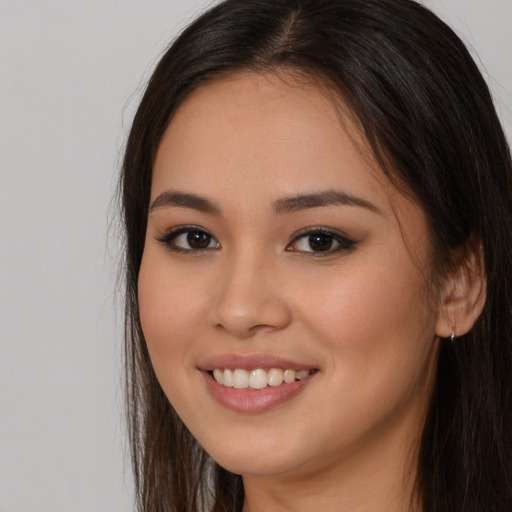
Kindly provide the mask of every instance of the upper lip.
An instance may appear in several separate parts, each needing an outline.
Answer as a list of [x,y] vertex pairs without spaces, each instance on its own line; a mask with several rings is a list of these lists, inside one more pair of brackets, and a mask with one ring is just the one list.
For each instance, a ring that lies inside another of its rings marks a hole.
[[262,353],[246,354],[226,353],[209,358],[197,366],[202,370],[209,371],[216,369],[238,369],[251,370],[260,368],[265,369],[275,368],[301,370],[307,370],[318,369],[314,364],[303,363],[295,361],[275,355]]

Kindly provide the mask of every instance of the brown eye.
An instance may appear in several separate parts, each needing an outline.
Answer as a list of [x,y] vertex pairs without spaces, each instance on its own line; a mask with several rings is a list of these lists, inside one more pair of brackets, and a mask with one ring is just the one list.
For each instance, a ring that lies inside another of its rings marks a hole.
[[160,242],[166,245],[170,250],[175,251],[187,252],[202,251],[213,249],[219,249],[220,245],[214,237],[206,231],[192,227],[182,227],[171,231],[163,236],[156,239]]
[[189,231],[186,237],[189,248],[197,250],[200,249],[205,249],[209,247],[212,241],[212,236],[205,232],[201,231]]
[[330,250],[333,247],[334,241],[333,237],[327,234],[321,233],[313,234],[309,235],[308,239],[308,243],[311,250],[315,252],[321,252]]
[[292,251],[311,254],[324,255],[333,254],[345,250],[350,250],[357,244],[340,233],[320,230],[312,230],[297,237],[287,248],[288,251]]

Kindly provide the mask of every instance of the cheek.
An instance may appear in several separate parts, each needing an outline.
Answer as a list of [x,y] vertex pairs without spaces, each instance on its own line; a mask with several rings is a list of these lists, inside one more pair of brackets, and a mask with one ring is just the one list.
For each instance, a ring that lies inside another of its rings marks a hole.
[[194,325],[196,325],[197,315],[201,300],[193,286],[187,286],[187,282],[176,272],[169,271],[168,265],[163,258],[154,257],[150,252],[144,254],[142,261],[138,284],[138,295],[141,324],[154,368],[158,377],[160,373],[160,366],[172,367],[178,371],[183,368],[187,353],[186,349],[189,345],[189,340],[194,338]]
[[[435,318],[427,306],[423,281],[416,269],[398,265],[386,269],[382,267],[366,268],[360,273],[349,273],[339,276],[338,281],[331,280],[332,288],[328,283],[316,282],[309,292],[302,294],[304,326],[326,350],[327,357],[326,376],[328,382],[326,398],[317,413],[323,416],[327,432],[336,431],[341,443],[351,442],[377,425],[385,425],[390,418],[399,416],[410,404],[417,401],[423,407],[425,383],[429,381],[430,362],[433,357]],[[420,417],[422,412],[415,409],[415,416]],[[337,407],[326,405],[336,403]]]
[[394,257],[371,266],[363,265],[344,270],[324,280],[317,280],[307,293],[302,293],[301,315],[307,329],[327,347],[329,353],[328,366],[339,389],[356,389],[360,399],[367,397],[365,403],[373,403],[380,389],[394,390],[398,393],[406,392],[414,387],[427,362],[434,337],[436,315],[429,310],[423,276],[409,258],[398,258]]
[[423,287],[417,276],[410,274],[397,275],[396,270],[392,273],[380,267],[372,269],[365,269],[361,274],[353,273],[339,275],[332,279],[327,279],[323,286],[321,282],[316,281],[314,286],[305,293],[300,294],[303,298],[305,317],[309,318],[311,323],[329,339],[335,339],[340,345],[371,344],[375,341],[375,334],[382,338],[393,333],[398,336],[403,332],[418,327],[426,310],[426,304]]

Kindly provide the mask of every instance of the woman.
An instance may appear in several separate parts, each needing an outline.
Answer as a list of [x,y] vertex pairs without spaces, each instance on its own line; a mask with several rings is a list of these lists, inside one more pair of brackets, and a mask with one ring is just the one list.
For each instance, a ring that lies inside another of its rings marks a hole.
[[462,43],[449,28],[422,6],[410,0],[226,0],[199,18],[169,47],[152,76],[134,120],[126,150],[121,184],[126,232],[126,334],[128,413],[139,510],[199,511],[322,510],[510,511],[512,506],[510,369],[512,364],[511,325],[512,170],[509,150],[485,83]]

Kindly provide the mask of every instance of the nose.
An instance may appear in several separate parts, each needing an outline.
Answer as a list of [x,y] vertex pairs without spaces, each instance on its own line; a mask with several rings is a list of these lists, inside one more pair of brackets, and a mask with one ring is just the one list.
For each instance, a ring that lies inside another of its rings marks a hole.
[[271,331],[284,329],[290,322],[292,317],[288,302],[285,297],[284,287],[279,284],[282,280],[278,269],[265,256],[245,253],[225,261],[223,267],[218,276],[216,292],[210,306],[209,317],[210,324],[229,333],[239,339],[249,338],[262,331]]

